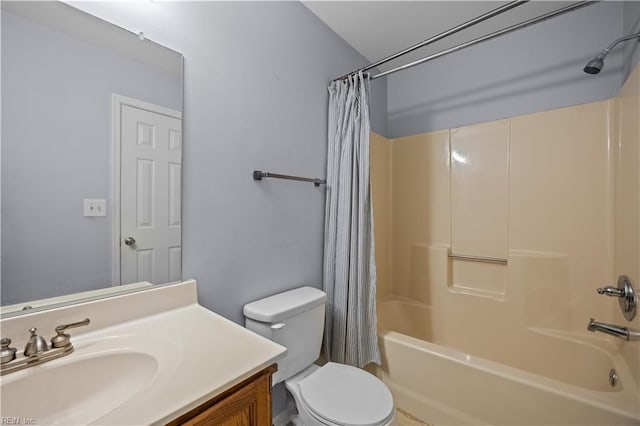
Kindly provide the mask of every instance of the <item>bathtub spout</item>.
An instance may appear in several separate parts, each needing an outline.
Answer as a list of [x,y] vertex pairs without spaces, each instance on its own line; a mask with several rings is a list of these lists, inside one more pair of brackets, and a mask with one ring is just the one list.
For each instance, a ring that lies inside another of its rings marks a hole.
[[598,331],[621,338],[628,341],[631,340],[640,340],[640,331],[633,331],[628,328],[610,324],[598,322],[591,318],[589,323],[587,329],[592,332]]

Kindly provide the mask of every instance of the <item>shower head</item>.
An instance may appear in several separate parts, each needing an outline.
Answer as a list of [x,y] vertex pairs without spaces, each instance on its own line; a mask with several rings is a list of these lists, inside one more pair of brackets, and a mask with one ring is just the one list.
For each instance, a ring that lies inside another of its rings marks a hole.
[[583,69],[584,72],[592,75],[600,73],[600,72],[604,66],[604,59],[613,48],[619,43],[633,39],[640,41],[640,32],[638,33],[632,34],[625,36],[619,38],[612,43],[605,49],[599,54],[588,62]]
[[598,56],[590,60],[585,66],[583,70],[585,73],[592,74],[599,74],[602,69],[604,65],[604,58],[607,54],[599,54]]

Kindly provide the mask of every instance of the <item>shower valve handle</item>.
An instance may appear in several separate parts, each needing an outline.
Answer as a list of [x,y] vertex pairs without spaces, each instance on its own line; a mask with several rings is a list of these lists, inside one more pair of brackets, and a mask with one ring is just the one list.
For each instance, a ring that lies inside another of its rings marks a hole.
[[617,288],[609,286],[601,288],[597,289],[598,294],[603,294],[612,297],[624,297],[626,296],[626,292]]
[[637,309],[638,301],[632,282],[626,275],[620,275],[618,278],[617,287],[608,286],[597,289],[598,294],[603,294],[612,297],[617,297],[621,311],[626,319],[630,321],[635,317]]

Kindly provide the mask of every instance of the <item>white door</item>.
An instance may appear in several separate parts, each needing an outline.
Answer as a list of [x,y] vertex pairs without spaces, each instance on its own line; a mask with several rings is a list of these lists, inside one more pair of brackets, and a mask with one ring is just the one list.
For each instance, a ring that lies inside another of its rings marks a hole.
[[121,170],[120,201],[121,217],[120,222],[121,232],[120,236],[121,284],[144,281],[156,284],[181,280],[181,119],[172,116],[121,104]]

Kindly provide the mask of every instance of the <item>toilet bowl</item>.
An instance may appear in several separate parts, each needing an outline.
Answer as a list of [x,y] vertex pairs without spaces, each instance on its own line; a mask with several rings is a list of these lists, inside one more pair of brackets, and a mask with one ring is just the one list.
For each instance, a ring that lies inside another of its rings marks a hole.
[[287,355],[278,362],[278,370],[273,377],[274,384],[284,381],[285,385],[295,402],[300,419],[307,426],[387,426],[393,423],[395,414],[392,395],[384,383],[372,374],[358,368],[331,362],[321,366],[313,364],[319,358],[323,332],[326,295],[321,290],[311,287],[302,287],[255,301],[244,306],[245,327],[286,347]]
[[299,415],[303,423],[308,426],[385,426],[393,424],[395,413],[392,396],[387,388],[379,379],[367,372],[354,367],[333,363],[329,363],[321,367],[314,365],[285,381],[286,388],[294,398]]

